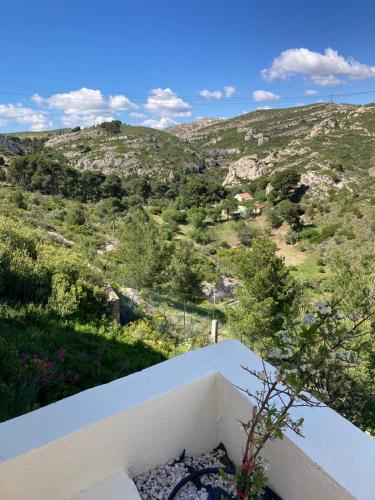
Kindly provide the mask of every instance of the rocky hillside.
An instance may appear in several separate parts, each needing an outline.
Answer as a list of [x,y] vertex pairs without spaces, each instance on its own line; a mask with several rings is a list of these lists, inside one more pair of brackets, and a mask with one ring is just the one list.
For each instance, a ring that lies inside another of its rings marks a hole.
[[67,130],[55,131],[31,138],[20,134],[13,136],[0,136],[0,150],[7,156],[20,153],[20,147],[28,150],[37,144],[65,158],[71,166],[80,170],[99,170],[107,174],[113,172],[125,177],[149,175],[162,178],[170,177],[175,171],[198,172],[205,168],[221,168],[225,186],[233,186],[269,173],[292,166],[298,166],[302,173],[302,181],[308,188],[308,193],[324,198],[330,189],[338,190],[375,174],[375,105],[358,106],[352,105],[316,104],[287,109],[263,110],[249,113],[230,119],[203,119],[190,123],[180,124],[165,131],[160,131],[149,128],[123,125],[117,133],[113,133],[99,126],[81,130]]
[[[65,158],[71,166],[79,170],[97,170],[106,174],[115,173],[123,177],[152,175],[157,176],[165,176],[177,169],[184,171],[199,169],[204,165],[204,158],[199,148],[165,132],[145,127],[122,125],[118,133],[113,133],[99,126],[78,130],[74,129],[52,132],[44,135],[41,140],[43,149],[52,151],[58,156]],[[20,154],[14,147],[26,149],[31,139],[23,134],[13,134],[2,138],[5,148],[0,142],[0,152],[6,156],[10,154]]]
[[[375,159],[375,105],[358,106],[350,105],[318,104],[296,108],[273,110],[260,110],[227,120],[221,120],[213,124],[203,127],[196,125],[184,130],[184,138],[212,160],[212,164],[227,169],[224,185],[231,186],[292,166],[299,166],[302,172],[302,182],[309,187],[309,193],[321,197],[325,196],[330,189],[339,189],[369,175],[374,175]],[[168,132],[180,136],[180,129],[174,128]]]

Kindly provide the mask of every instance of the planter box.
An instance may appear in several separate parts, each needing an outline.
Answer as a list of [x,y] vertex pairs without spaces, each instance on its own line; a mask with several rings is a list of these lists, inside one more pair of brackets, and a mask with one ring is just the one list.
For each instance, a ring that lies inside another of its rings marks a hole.
[[[224,443],[230,457],[239,463],[245,436],[237,420],[246,420],[251,413],[252,403],[235,386],[257,390],[259,382],[241,369],[241,364],[260,370],[261,362],[257,356],[237,341],[228,341],[182,355],[143,371],[105,385],[88,390],[49,406],[9,421],[0,425],[0,500],[37,500],[140,499],[130,477],[146,471],[179,455],[184,448],[189,455],[208,452],[220,442]],[[296,414],[305,418],[304,431],[305,439],[288,432],[283,440],[270,443],[264,453],[270,464],[270,486],[283,498],[288,500],[373,499],[375,488],[375,443],[357,428],[329,408],[299,408]]]

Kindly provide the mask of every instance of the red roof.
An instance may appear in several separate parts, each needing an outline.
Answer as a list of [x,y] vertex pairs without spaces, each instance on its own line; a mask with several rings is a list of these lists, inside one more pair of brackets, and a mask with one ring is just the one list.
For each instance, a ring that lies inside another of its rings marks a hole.
[[242,193],[238,193],[237,196],[240,196],[242,200],[253,200],[253,196],[249,193],[246,192]]

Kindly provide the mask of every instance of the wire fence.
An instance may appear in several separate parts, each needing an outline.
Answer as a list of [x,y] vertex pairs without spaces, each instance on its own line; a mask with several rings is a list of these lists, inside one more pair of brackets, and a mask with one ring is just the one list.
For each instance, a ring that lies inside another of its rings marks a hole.
[[207,308],[186,302],[182,302],[150,289],[144,290],[137,289],[134,285],[135,284],[125,280],[121,280],[124,286],[121,290],[126,297],[127,305],[127,316],[137,315],[137,311],[141,308],[145,312],[157,318],[161,321],[165,321],[170,325],[174,325],[174,330],[182,342],[195,340],[199,342],[200,336],[202,342],[210,337],[213,320],[219,320],[222,324],[225,320],[225,314],[217,308]]

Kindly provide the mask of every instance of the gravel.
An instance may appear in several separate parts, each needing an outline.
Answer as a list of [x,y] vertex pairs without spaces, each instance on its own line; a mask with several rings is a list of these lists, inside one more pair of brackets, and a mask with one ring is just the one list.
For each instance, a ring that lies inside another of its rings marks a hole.
[[[219,448],[209,453],[193,457],[182,456],[133,478],[142,500],[167,500],[169,495],[178,482],[190,473],[196,470],[211,467],[225,467],[222,460],[226,454],[224,450]],[[226,480],[218,475],[212,474],[199,477],[198,483],[194,484],[190,482],[183,487],[176,496],[176,500],[183,500],[187,499],[204,500],[208,499],[208,492],[205,488],[205,485],[222,488],[233,495],[235,494],[234,482]]]

